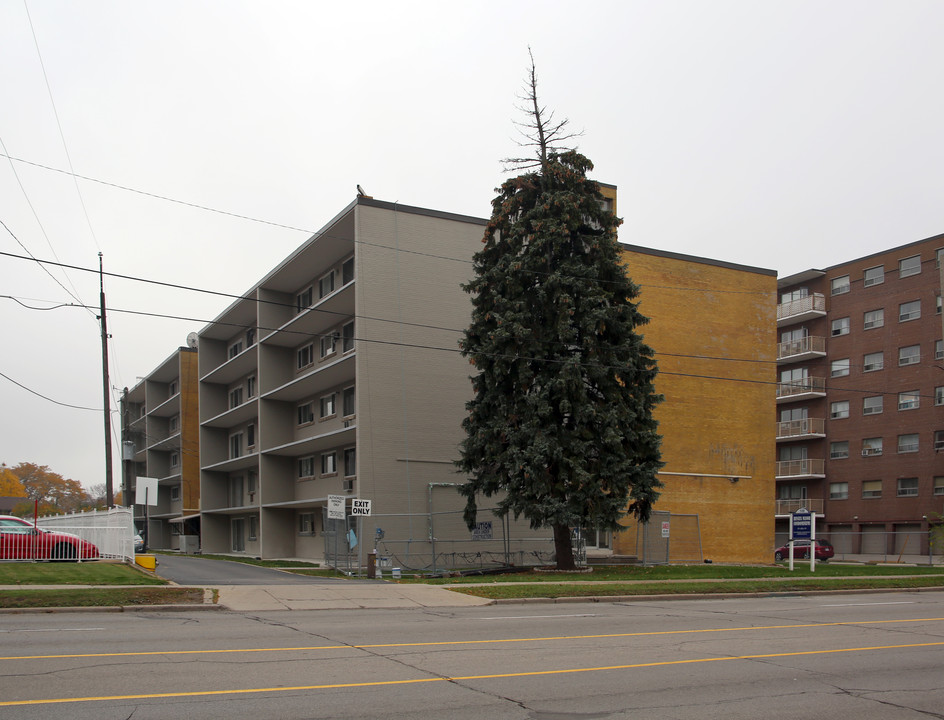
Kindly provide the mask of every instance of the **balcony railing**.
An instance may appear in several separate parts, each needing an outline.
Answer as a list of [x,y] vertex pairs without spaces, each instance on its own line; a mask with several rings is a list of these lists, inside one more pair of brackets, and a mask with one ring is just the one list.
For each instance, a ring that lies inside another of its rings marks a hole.
[[826,352],[826,338],[818,336],[807,336],[799,339],[782,342],[778,344],[777,360],[781,362],[789,358],[792,362],[812,357],[825,356]]
[[824,467],[826,462],[822,459],[812,459],[808,458],[804,459],[783,461],[777,461],[776,474],[776,478],[813,477],[825,477]]
[[819,515],[823,515],[824,501],[820,499],[805,498],[807,499],[777,499],[776,515],[786,515],[791,514],[802,508],[804,508]]
[[796,420],[778,422],[776,435],[777,439],[781,439],[788,438],[793,439],[808,436],[825,436],[825,420],[822,418],[805,418]]
[[806,297],[779,304],[777,308],[777,317],[778,325],[786,324],[790,322],[798,322],[815,317],[825,316],[826,312],[826,303],[825,296],[817,292]]
[[807,377],[801,379],[778,383],[777,388],[777,399],[786,398],[802,395],[812,394],[817,395],[825,395],[825,378],[817,377]]

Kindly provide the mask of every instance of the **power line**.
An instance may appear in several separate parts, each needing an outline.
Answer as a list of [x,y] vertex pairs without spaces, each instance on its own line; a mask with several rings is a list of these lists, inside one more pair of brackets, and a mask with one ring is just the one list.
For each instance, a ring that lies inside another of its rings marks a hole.
[[102,413],[102,408],[92,408],[70,404],[58,401],[44,395],[18,382],[0,371],[0,377],[2,377],[21,388],[43,399],[60,406],[83,410],[87,410]]

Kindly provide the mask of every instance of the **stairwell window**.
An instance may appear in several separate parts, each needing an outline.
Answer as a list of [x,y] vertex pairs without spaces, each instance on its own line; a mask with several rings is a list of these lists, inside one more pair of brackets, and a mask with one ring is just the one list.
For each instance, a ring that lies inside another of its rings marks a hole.
[[355,393],[355,387],[351,386],[342,390],[342,413],[344,417],[350,417],[354,415],[356,410],[356,406],[355,402],[356,398]]
[[356,448],[348,448],[344,450],[344,475],[349,478],[356,476]]
[[354,350],[354,322],[349,322],[343,326],[341,334],[342,338],[342,353],[346,353]]
[[170,465],[171,469],[177,469],[180,464],[180,456],[179,452],[175,451],[170,454]]
[[248,398],[253,398],[256,394],[256,376],[253,375],[248,377],[246,381],[246,393]]
[[323,298],[334,291],[334,272],[332,271],[319,278],[319,298]]
[[342,264],[342,285],[346,285],[354,281],[354,259],[352,256]]
[[850,290],[850,279],[848,274],[840,277],[833,278],[830,282],[831,294],[836,295],[848,293]]

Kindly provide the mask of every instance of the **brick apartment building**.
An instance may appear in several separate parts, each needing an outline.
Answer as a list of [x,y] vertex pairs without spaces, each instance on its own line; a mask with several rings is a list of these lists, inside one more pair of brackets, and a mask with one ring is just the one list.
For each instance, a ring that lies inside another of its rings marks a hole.
[[817,533],[826,533],[840,553],[897,554],[927,554],[930,528],[939,522],[944,509],[944,360],[941,305],[943,234],[823,269],[813,269],[780,279],[777,318],[779,337],[777,360],[780,378],[777,390],[777,538],[786,538],[789,514],[803,505],[818,514]]

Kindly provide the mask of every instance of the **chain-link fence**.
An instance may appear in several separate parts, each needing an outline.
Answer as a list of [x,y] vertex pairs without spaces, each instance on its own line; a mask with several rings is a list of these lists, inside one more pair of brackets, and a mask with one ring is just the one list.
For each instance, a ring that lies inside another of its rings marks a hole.
[[[889,531],[883,526],[866,527],[858,531],[832,529],[828,531],[817,530],[816,537],[829,542],[834,550],[833,561],[867,561],[894,563],[900,562],[937,564],[944,561],[944,527],[932,526],[929,531],[914,527]],[[779,548],[787,545],[789,537],[787,532],[778,531],[775,536],[775,547]]]
[[[369,554],[376,550],[376,566],[381,573],[395,568],[404,573],[436,573],[452,571],[484,571],[507,567],[526,567],[552,564],[556,560],[552,534],[536,535],[526,526],[495,516],[491,508],[479,510],[479,522],[471,533],[464,522],[462,510],[415,514],[379,514],[361,518],[330,519],[325,508],[323,518],[324,559],[327,565],[349,573],[360,573],[366,568]],[[580,534],[574,533],[574,558],[580,566],[587,560]]]
[[621,534],[621,554],[635,556],[642,565],[660,565],[672,563],[703,563],[703,554],[698,515],[676,514],[663,511],[653,511],[648,522],[643,523],[631,518],[627,519],[624,524],[625,529]]

